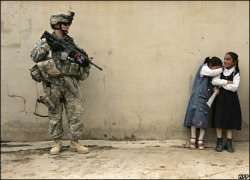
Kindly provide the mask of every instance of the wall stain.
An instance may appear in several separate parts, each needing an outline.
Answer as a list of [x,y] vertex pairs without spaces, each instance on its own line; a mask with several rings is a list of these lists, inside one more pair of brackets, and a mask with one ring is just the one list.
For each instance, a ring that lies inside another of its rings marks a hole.
[[110,49],[108,52],[109,55],[111,56],[113,52],[114,49]]
[[21,47],[21,43],[11,43],[13,44],[8,44],[6,45],[2,44],[2,47],[13,47],[14,48]]
[[30,146],[32,145],[26,144],[16,144],[12,145],[14,144],[9,144],[1,143],[1,147],[19,147]]
[[8,84],[4,81],[2,79],[3,84],[5,84],[6,85],[8,97],[15,98],[21,98],[23,101],[24,105],[23,106],[23,110],[21,111],[18,112],[24,112],[25,114],[29,114],[28,113],[25,107],[26,107],[26,99],[22,96],[17,95],[13,94],[10,94]]
[[126,135],[125,134],[124,140],[131,141],[136,141],[138,139],[132,134],[130,137]]
[[5,29],[4,23],[5,22],[1,21],[1,31],[2,33],[6,33],[6,34],[10,33],[10,29],[6,28]]
[[47,140],[51,140],[49,136],[48,127],[48,121],[43,121],[42,123],[30,122],[10,121],[1,124],[1,133],[2,141],[32,141]]

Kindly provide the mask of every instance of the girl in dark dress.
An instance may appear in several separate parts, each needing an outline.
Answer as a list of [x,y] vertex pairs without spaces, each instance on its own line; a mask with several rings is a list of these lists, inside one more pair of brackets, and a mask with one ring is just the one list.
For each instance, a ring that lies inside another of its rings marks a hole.
[[240,104],[237,92],[239,86],[240,80],[239,70],[238,63],[238,55],[232,52],[228,52],[225,56],[224,61],[224,68],[223,73],[213,78],[212,83],[213,85],[220,86],[220,91],[219,95],[215,99],[213,113],[212,123],[212,127],[216,128],[217,138],[217,145],[215,150],[219,152],[223,150],[223,143],[222,130],[225,129],[227,130],[227,140],[224,147],[228,152],[234,152],[232,145],[232,133],[234,129],[241,130],[241,124],[242,120]]

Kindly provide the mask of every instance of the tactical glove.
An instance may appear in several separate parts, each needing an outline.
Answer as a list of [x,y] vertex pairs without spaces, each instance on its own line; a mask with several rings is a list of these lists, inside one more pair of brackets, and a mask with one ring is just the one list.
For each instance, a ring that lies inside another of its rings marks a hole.
[[84,67],[89,66],[89,62],[82,56],[80,55],[82,54],[78,53],[74,55],[74,59]]
[[51,50],[54,51],[64,50],[64,47],[60,44],[56,42],[48,42],[49,45]]
[[83,63],[83,67],[85,67],[89,66],[89,62],[86,60],[84,60]]

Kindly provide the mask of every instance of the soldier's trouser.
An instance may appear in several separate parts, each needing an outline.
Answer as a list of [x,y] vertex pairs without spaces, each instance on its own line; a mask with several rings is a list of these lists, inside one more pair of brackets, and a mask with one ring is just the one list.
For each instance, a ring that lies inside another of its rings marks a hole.
[[[83,117],[84,108],[80,93],[79,86],[79,85],[75,78],[66,77],[65,85],[61,86],[51,83],[50,88],[50,93],[52,93],[57,97],[58,101],[58,103],[55,109],[56,110],[49,109],[49,132],[50,136],[52,139],[61,138],[64,134],[62,123],[63,105],[64,105],[68,122],[69,132],[69,137],[73,140],[77,140],[81,139],[83,127],[83,123],[81,121]],[[47,88],[44,84],[44,91],[47,95],[49,88]]]

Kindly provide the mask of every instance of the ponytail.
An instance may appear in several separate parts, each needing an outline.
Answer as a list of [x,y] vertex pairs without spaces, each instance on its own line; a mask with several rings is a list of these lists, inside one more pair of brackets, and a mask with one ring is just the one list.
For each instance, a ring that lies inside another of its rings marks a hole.
[[239,62],[238,60],[235,66],[235,70],[238,72],[240,72],[239,68],[239,64],[238,66]]
[[206,57],[204,63],[204,64],[208,64],[210,60],[210,57]]

